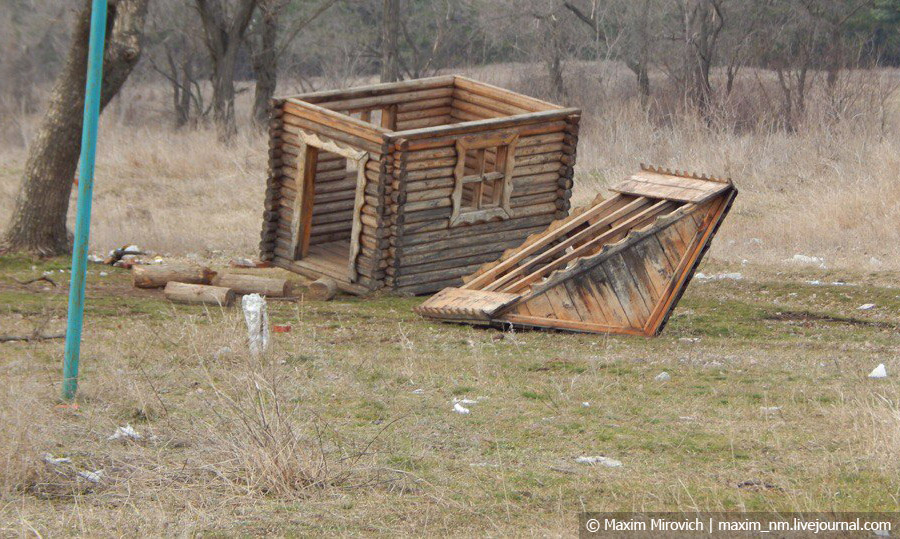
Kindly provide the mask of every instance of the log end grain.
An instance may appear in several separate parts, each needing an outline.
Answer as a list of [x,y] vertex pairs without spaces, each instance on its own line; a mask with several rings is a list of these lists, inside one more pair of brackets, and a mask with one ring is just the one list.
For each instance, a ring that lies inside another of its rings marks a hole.
[[338,290],[337,282],[333,279],[329,277],[322,277],[309,285],[308,290],[308,294],[311,299],[319,301],[329,301],[334,298]]

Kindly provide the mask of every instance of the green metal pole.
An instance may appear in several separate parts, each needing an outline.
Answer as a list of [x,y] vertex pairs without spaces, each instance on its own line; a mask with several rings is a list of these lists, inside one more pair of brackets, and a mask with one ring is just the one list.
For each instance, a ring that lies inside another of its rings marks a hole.
[[70,283],[63,377],[62,396],[66,401],[74,399],[77,389],[80,348],[83,323],[86,271],[92,195],[101,93],[104,48],[107,16],[107,0],[92,0],[91,25],[80,163],[76,223]]

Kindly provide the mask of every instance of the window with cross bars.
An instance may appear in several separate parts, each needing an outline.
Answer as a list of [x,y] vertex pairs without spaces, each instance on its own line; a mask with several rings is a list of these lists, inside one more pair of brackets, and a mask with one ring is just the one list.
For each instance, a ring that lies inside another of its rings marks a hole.
[[479,222],[494,219],[505,219],[511,217],[510,202],[516,135],[503,135],[488,137],[470,137],[457,140],[457,164],[455,170],[455,186],[453,194],[453,211],[451,217],[451,225]]

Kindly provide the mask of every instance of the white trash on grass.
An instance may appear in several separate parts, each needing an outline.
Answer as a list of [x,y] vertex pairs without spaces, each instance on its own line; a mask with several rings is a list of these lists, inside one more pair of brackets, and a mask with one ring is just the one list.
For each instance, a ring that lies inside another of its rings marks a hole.
[[454,404],[453,411],[460,414],[467,414],[471,413],[471,410],[463,406],[458,402]]
[[876,368],[872,370],[868,377],[874,379],[879,379],[886,378],[887,376],[885,365],[882,363],[877,366]]
[[658,382],[666,382],[670,380],[671,380],[671,376],[665,371],[664,371],[660,373],[653,379]]
[[822,269],[826,268],[825,260],[821,257],[811,256],[800,254],[796,254],[791,258],[786,261],[800,264],[811,265],[815,265]]
[[124,427],[117,427],[116,431],[106,439],[110,441],[124,439],[129,439],[137,441],[142,439],[142,437],[129,423]]
[[267,307],[265,299],[260,294],[249,294],[242,297],[242,308],[248,330],[249,349],[253,355],[259,355],[263,353],[268,349],[269,341],[269,328],[267,312]]
[[576,462],[582,464],[589,464],[591,465],[598,464],[609,467],[622,467],[623,465],[621,461],[620,461],[603,456],[582,456],[575,459]]
[[81,471],[77,472],[78,476],[83,478],[90,482],[95,483],[99,483],[103,476],[103,470],[92,471]]
[[704,273],[700,272],[695,274],[694,278],[701,281],[728,280],[734,280],[738,281],[743,279],[743,274],[738,272],[728,273],[714,274],[708,275]]
[[856,309],[860,310],[864,310],[862,311],[874,309],[876,305],[873,303],[867,303],[861,305]]
[[43,459],[46,463],[57,466],[63,464],[67,464],[72,462],[70,458],[62,457],[58,458],[54,457],[49,453],[45,453],[43,456]]

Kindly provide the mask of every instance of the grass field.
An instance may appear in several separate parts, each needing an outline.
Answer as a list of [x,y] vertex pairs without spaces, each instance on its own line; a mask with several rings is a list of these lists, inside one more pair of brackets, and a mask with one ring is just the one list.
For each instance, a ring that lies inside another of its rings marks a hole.
[[[257,360],[248,353],[240,310],[177,306],[164,301],[159,292],[131,289],[129,272],[91,264],[78,410],[58,407],[62,341],[0,343],[0,535],[166,535],[203,532],[233,534],[574,535],[580,510],[900,510],[900,407],[896,382],[900,294],[890,273],[776,271],[762,266],[733,267],[706,263],[703,272],[741,271],[743,280],[694,280],[661,337],[652,339],[472,328],[424,321],[410,311],[422,298],[379,297],[367,301],[344,296],[333,302],[269,302],[271,322],[292,325],[293,332],[274,334],[271,353]],[[58,332],[64,326],[68,262],[0,258],[0,333]],[[143,437],[138,441],[107,441],[116,428],[130,423]],[[622,461],[618,468],[575,463],[576,457],[598,455]],[[48,270],[57,284],[18,284]],[[466,415],[453,412],[454,398],[476,400]],[[890,377],[876,381],[866,376],[879,363],[885,363]],[[103,470],[98,484],[77,477],[77,472]],[[53,465],[41,461],[45,452],[72,463]],[[654,380],[662,370],[672,375],[668,382]],[[857,310],[864,302],[877,304],[873,310]]]

